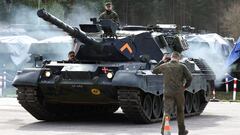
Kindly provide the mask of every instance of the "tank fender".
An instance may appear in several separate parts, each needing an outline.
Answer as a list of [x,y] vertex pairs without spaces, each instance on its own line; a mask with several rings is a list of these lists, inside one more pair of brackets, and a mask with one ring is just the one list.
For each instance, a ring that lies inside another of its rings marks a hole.
[[18,73],[15,77],[13,81],[13,84],[12,85],[16,87],[19,86],[32,86],[36,87],[38,84],[38,80],[41,74],[43,69],[24,69],[23,71],[19,72]]
[[196,93],[201,90],[205,90],[206,92],[207,88],[207,83],[206,76],[204,75],[192,74],[193,78],[193,79],[190,86],[187,90],[188,91],[192,93]]
[[163,77],[159,75],[155,75],[151,73],[149,74],[143,71],[137,72],[139,71],[135,71],[119,70],[121,71],[117,71],[112,81],[113,86],[120,87],[131,87],[138,88],[146,92],[147,92],[151,93],[155,95],[159,95],[163,93],[163,87],[162,83]]

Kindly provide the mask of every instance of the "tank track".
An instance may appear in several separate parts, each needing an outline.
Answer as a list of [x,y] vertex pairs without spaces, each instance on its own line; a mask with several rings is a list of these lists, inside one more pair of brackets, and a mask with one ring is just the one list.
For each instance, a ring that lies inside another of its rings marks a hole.
[[[40,92],[35,88],[31,87],[22,87],[17,90],[17,98],[19,102],[29,113],[33,115],[36,119],[41,120],[53,121],[79,118],[83,118],[80,116],[88,116],[93,113],[97,111],[99,115],[90,115],[93,116],[103,116],[104,114],[105,113],[101,113],[101,107],[97,106],[95,110],[93,106],[91,106],[85,105],[83,111],[79,111],[79,108],[78,110],[70,109],[70,112],[66,112],[67,109],[61,107],[57,109],[51,106],[46,105],[42,99]],[[131,120],[136,123],[153,123],[158,122],[162,120],[162,113],[159,118],[154,118],[152,114],[150,118],[147,116],[143,109],[142,101],[144,96],[149,95],[146,93],[144,93],[139,90],[131,89],[121,89],[119,90],[118,91],[118,97],[120,104],[121,107],[126,116]],[[204,102],[206,103],[202,103],[200,107],[199,112],[194,112],[189,114],[185,114],[185,116],[191,116],[198,115],[203,111],[206,106],[208,102]],[[113,106],[111,106],[110,110],[114,112],[119,107]],[[173,119],[177,116],[174,114],[171,115]],[[155,95],[151,95],[152,98]],[[68,105],[68,109],[71,108]]]
[[207,74],[214,74],[214,73],[210,67],[208,65],[203,59],[193,59],[193,60],[200,69],[202,72],[202,73]]
[[[204,59],[193,59],[193,60],[200,69],[203,74],[213,75],[215,74],[208,64],[206,62]],[[209,82],[210,88],[209,88],[210,90],[208,91],[209,93],[210,94],[210,93],[212,89],[213,86],[214,88],[214,80],[210,81]],[[202,112],[208,103],[210,98],[210,95],[209,96],[208,94],[208,98],[205,104],[204,103],[201,107],[202,109],[203,107]]]
[[127,89],[125,90],[118,90],[118,100],[120,101],[120,105],[122,109],[123,113],[124,112],[128,119],[137,123],[151,123],[160,121],[160,117],[159,119],[151,119],[146,116],[143,110],[141,102],[140,91],[138,90],[133,90]]
[[24,108],[32,115],[39,120],[49,120],[51,121],[56,120],[58,119],[56,114],[53,113],[46,109],[43,104],[37,96],[38,93],[36,89],[35,88],[27,87],[21,87],[23,88],[18,88],[17,93],[17,98],[19,102],[23,107]]
[[[121,107],[128,119],[136,123],[153,123],[158,122],[162,120],[162,115],[158,118],[149,117],[145,115],[142,105],[141,100],[142,102],[142,98],[141,96],[148,94],[146,93],[141,93],[140,90],[128,89],[119,89],[118,92],[118,97],[120,104]],[[186,117],[199,115],[202,113],[206,106],[208,102],[206,101],[202,103],[201,104],[198,112],[192,112],[188,114],[185,114]],[[174,119],[176,118],[176,114],[172,114],[171,118]],[[152,96],[154,96],[153,94]]]
[[52,121],[63,120],[73,120],[77,118],[83,118],[90,115],[93,117],[94,116],[98,117],[99,116],[106,116],[110,114],[112,114],[120,107],[117,105],[57,105],[59,104],[51,105],[45,103],[38,89],[31,87],[22,87],[17,89],[17,98],[20,104],[32,115],[37,119],[40,120]]

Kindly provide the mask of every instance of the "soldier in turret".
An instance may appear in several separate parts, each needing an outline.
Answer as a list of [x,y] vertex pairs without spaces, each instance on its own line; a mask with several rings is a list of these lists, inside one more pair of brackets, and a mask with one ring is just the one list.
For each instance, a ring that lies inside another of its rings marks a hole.
[[79,60],[77,59],[74,51],[70,51],[68,54],[68,61],[67,59],[66,63],[79,63]]
[[102,14],[101,12],[99,19],[112,19],[115,23],[119,24],[119,17],[117,13],[113,10],[113,6],[111,2],[106,2],[105,5],[105,10]]

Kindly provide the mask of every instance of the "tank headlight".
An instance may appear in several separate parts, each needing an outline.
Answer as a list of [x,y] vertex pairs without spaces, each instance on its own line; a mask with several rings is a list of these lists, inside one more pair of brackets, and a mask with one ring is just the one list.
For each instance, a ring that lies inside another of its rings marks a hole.
[[108,72],[107,74],[107,78],[110,79],[112,79],[114,74],[112,73],[114,72]]
[[51,75],[51,71],[45,71],[45,74],[44,72],[45,77],[50,77]]

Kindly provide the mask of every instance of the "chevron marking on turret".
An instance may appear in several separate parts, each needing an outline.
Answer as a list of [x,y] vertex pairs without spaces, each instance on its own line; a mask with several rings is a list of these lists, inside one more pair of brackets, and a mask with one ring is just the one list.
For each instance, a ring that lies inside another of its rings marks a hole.
[[120,49],[121,53],[122,52],[127,49],[128,50],[130,54],[134,52],[132,50],[128,43],[125,43]]

